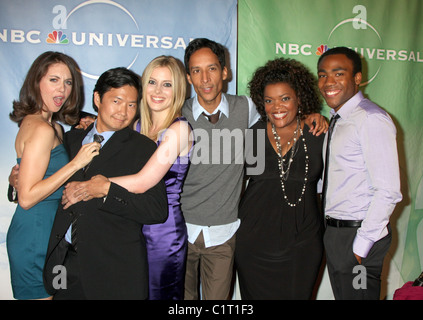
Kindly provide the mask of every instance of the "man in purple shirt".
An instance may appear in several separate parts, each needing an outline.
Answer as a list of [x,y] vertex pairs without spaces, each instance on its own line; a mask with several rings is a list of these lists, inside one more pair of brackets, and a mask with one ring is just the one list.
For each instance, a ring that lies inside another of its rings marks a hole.
[[[380,299],[380,278],[384,258],[391,244],[391,233],[389,219],[396,205],[401,199],[399,170],[396,140],[396,129],[389,115],[374,103],[365,98],[359,88],[362,77],[360,56],[353,50],[343,47],[339,47],[328,50],[318,60],[318,85],[322,95],[331,109],[332,117],[338,119],[333,124],[332,135],[328,132],[323,148],[325,167],[322,196],[326,225],[324,240],[329,275],[335,299]],[[327,147],[329,152],[325,154]]]

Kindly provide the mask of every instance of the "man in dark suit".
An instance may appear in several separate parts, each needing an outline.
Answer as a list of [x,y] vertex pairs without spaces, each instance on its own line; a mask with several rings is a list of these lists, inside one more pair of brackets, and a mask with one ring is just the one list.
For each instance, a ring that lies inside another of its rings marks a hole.
[[[61,204],[57,212],[50,238],[44,271],[44,283],[47,290],[56,299],[146,299],[148,295],[148,273],[145,241],[141,231],[143,224],[163,223],[167,218],[167,198],[163,181],[143,194],[133,194],[114,183],[110,183],[106,198],[78,202],[65,210]],[[70,181],[85,181],[98,174],[108,177],[134,174],[142,168],[157,148],[154,142],[128,127],[136,115],[141,94],[141,86],[139,78],[135,73],[124,68],[117,68],[106,71],[98,80],[94,89],[93,102],[94,109],[98,109],[98,119],[86,130],[71,130],[66,133],[65,141],[70,157],[75,156],[82,145],[90,141],[95,134],[101,135],[103,139],[100,152],[87,167],[74,174]]]

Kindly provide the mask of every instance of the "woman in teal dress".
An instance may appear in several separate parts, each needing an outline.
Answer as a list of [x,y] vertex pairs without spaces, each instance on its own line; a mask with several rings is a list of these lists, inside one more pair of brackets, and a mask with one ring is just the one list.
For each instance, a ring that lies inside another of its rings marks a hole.
[[77,171],[89,163],[98,153],[100,147],[98,143],[94,142],[84,146],[75,158],[70,163],[63,142],[63,130],[58,121],[71,125],[77,122],[81,97],[82,79],[79,73],[79,67],[72,58],[64,54],[56,52],[45,52],[36,59],[30,68],[20,91],[19,100],[13,102],[13,110],[9,118],[18,124],[19,129],[15,142],[15,147],[19,169],[17,190],[18,194],[18,204],[7,234],[7,247],[9,259],[13,294],[15,299],[46,299],[50,298],[44,288],[42,274],[47,246],[54,218],[62,193],[62,185]]

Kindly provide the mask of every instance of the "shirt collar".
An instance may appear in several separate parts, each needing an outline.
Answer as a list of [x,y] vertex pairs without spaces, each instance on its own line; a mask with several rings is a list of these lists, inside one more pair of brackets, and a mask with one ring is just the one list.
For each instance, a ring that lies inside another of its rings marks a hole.
[[[198,101],[198,96],[196,95],[193,100],[192,111],[194,120],[198,121],[197,120],[198,118],[204,111],[206,114],[209,114],[200,104]],[[229,117],[229,107],[228,102],[224,93],[222,93],[221,97],[221,101],[217,108],[215,109],[213,113],[216,113],[219,109],[221,113],[223,113],[228,119]]]
[[[99,134],[96,128],[97,122],[97,120],[96,119],[92,128],[85,137],[83,141],[83,144],[89,143],[94,141],[93,140],[94,134]],[[102,135],[104,139],[101,143],[102,148],[108,140],[114,133],[116,131],[105,131],[107,132],[102,132],[101,135]]]
[[361,91],[359,91],[351,98],[336,112],[332,108],[330,111],[331,115],[339,114],[341,118],[346,119],[348,116],[355,108],[364,98],[364,96]]

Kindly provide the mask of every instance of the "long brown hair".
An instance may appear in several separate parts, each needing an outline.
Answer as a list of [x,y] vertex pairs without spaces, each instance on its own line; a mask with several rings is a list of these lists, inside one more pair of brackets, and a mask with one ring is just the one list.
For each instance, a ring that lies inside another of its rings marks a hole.
[[13,101],[13,110],[9,115],[10,119],[20,125],[25,116],[31,114],[36,114],[42,111],[43,105],[40,89],[40,81],[47,73],[49,67],[54,64],[59,63],[63,63],[69,68],[72,78],[72,91],[60,110],[52,115],[52,121],[58,121],[70,125],[77,123],[79,116],[79,112],[83,105],[83,82],[79,67],[75,60],[68,55],[58,52],[48,51],[38,56],[31,66],[27,74],[19,94],[19,100]]

